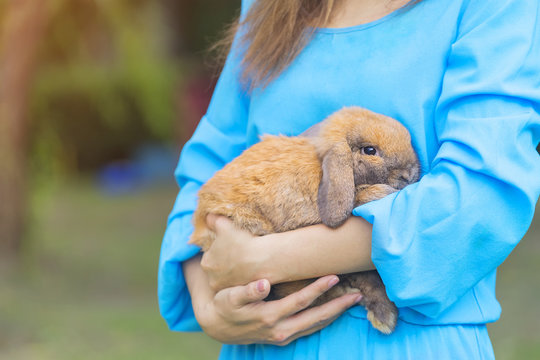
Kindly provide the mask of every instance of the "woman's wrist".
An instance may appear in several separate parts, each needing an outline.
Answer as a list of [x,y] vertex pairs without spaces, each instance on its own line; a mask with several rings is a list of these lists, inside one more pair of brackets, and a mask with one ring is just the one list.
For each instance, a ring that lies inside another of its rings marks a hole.
[[[282,236],[278,236],[281,234],[270,234],[265,236],[255,237],[250,242],[247,247],[247,257],[253,260],[250,266],[249,272],[252,274],[252,280],[259,279],[266,279],[272,284],[279,283],[287,281],[289,271],[283,267],[288,265],[284,264],[283,257],[284,249],[280,245],[285,245],[285,241],[282,241]],[[282,244],[279,244],[280,240]]]
[[182,267],[185,279],[192,301],[194,309],[212,297],[212,292],[209,286],[207,277],[200,264],[202,254],[198,254],[192,258],[187,260],[182,263]]

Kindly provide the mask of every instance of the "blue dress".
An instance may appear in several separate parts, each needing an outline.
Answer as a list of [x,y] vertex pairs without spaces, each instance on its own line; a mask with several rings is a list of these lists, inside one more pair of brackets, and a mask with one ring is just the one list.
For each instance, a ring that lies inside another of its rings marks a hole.
[[200,250],[186,243],[192,229],[191,215],[196,206],[198,188],[217,171],[266,133],[296,135],[343,106],[356,105],[396,118],[408,128],[421,162],[423,177],[419,182],[383,199],[355,208],[352,214],[363,217],[373,224],[372,259],[384,282],[389,297],[399,308],[399,320],[395,333],[386,337],[369,326],[364,308],[353,307],[325,329],[283,347],[267,345],[224,345],[221,354],[222,359],[489,359],[494,356],[485,324],[499,319],[501,309],[495,297],[496,270],[524,235],[531,222],[540,191],[540,158],[535,149],[540,140],[540,3],[536,0],[424,0],[413,7],[397,11],[369,24],[337,29],[317,29],[311,41],[287,69],[265,88],[246,93],[238,81],[240,49],[233,46],[207,112],[190,141],[185,145],[175,174],[181,189],[169,219],[161,251],[158,293],[161,313],[173,331],[199,331],[180,264]]

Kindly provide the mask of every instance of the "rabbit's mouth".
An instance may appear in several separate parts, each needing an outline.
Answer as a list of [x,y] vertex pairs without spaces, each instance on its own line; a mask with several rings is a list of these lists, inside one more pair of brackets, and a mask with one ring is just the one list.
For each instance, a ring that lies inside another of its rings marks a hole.
[[401,176],[401,177],[397,179],[391,184],[390,185],[395,188],[395,189],[400,190],[404,188],[408,185],[412,183],[409,179],[403,176]]
[[389,185],[393,187],[398,190],[400,190],[413,183],[417,182],[419,178],[419,173],[417,169],[416,168],[412,168],[408,170],[410,171],[402,172],[389,181]]

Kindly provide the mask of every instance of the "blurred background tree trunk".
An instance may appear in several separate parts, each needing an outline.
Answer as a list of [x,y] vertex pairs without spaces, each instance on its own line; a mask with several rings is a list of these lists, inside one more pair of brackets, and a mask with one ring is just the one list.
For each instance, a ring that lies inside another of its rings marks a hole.
[[46,1],[24,0],[9,0],[5,6],[0,32],[1,36],[0,41],[0,255],[1,261],[15,258],[21,243],[26,206],[27,130],[28,97],[36,64],[36,54],[43,32],[47,12]]

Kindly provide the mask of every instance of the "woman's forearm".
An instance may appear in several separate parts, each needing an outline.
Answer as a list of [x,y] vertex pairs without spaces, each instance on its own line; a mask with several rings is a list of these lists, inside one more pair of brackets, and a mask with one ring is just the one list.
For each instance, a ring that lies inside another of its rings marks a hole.
[[277,283],[323,276],[330,274],[342,274],[376,269],[371,260],[371,237],[372,225],[362,218],[358,217],[352,217],[337,229],[332,229],[322,225],[315,225],[287,232],[273,234],[253,239],[250,249],[251,256],[255,258],[258,265],[256,278],[266,278],[272,283]]

